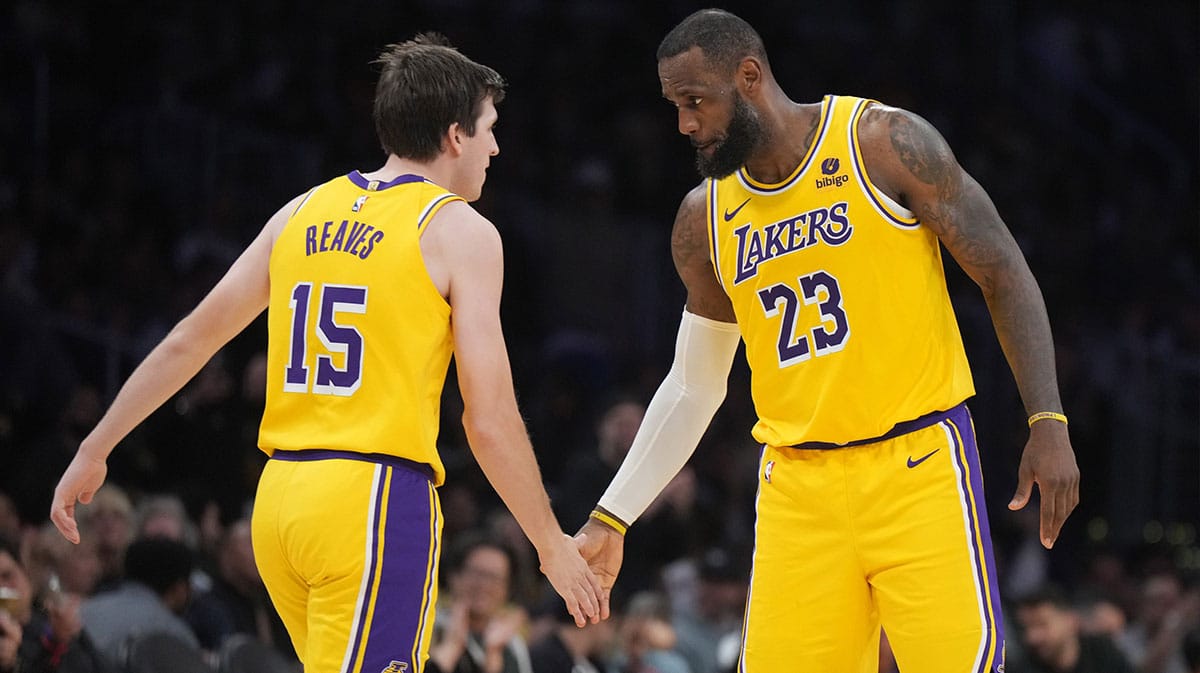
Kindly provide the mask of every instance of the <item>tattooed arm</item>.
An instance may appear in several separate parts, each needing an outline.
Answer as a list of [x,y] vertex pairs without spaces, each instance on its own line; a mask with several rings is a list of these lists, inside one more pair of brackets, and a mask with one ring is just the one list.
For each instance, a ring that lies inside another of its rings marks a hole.
[[[959,165],[945,140],[928,122],[913,113],[875,104],[863,116],[859,129],[864,160],[872,182],[914,213],[937,236],[953,257],[981,289],[990,312],[994,328],[1018,386],[1027,414],[1062,411],[1056,378],[1052,336],[1042,294],[1020,250],[983,188]],[[1051,547],[1068,515],[1078,502],[1078,471],[1065,424],[1049,420],[1034,423],[1020,463],[1017,488],[1009,509],[1020,509],[1028,502],[1033,483],[1037,483],[1041,494],[1041,539],[1046,548]]]
[[693,314],[719,321],[731,323],[735,322],[735,315],[729,298],[719,283],[711,256],[707,230],[706,207],[707,195],[706,184],[702,183],[687,194],[680,206],[673,228],[671,246],[673,260],[677,271],[687,290],[687,310]]

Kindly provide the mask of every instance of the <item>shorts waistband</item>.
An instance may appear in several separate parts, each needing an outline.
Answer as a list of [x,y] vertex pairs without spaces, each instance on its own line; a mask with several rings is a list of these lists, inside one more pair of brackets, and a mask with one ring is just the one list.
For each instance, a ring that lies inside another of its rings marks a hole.
[[899,423],[886,433],[876,437],[852,441],[842,444],[822,442],[808,442],[782,448],[831,450],[858,446],[883,441],[923,429],[941,422],[960,410],[965,409],[966,403],[962,402],[947,410],[935,411],[912,420]]
[[427,464],[388,454],[376,453],[365,453],[353,451],[326,449],[287,450],[277,449],[272,453],[271,458],[285,461],[302,462],[335,459],[344,459],[381,464],[404,469],[418,473],[433,481],[434,477],[433,468]]

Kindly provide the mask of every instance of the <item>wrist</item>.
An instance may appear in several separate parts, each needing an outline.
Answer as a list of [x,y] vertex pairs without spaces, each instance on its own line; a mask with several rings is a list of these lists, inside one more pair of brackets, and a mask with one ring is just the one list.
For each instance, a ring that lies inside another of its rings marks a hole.
[[1048,424],[1060,424],[1065,427],[1068,423],[1067,417],[1062,413],[1050,411],[1041,411],[1028,416],[1027,423],[1031,429],[1035,424],[1042,423],[1043,425]]
[[589,516],[589,520],[593,520],[623,536],[628,532],[629,525],[606,509],[597,505]]

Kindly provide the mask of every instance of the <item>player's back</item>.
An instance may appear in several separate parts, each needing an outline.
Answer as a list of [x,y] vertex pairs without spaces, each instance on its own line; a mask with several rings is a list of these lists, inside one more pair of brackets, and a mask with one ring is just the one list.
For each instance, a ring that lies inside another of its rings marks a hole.
[[277,239],[271,256],[267,396],[258,446],[270,455],[276,450],[328,449],[392,455],[432,466],[437,485],[445,476],[436,448],[441,394],[453,347],[449,306],[430,278],[421,253],[419,237],[441,206],[461,198],[416,175],[404,175],[382,184],[354,172],[315,187],[296,209]]

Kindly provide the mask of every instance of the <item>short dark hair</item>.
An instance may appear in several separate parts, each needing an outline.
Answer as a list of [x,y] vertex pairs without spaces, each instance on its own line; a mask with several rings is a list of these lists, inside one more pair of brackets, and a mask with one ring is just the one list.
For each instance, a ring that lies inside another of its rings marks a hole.
[[509,563],[510,586],[514,580],[512,576],[518,572],[518,561],[516,553],[508,543],[498,536],[486,530],[479,529],[465,532],[457,536],[447,550],[445,567],[453,574],[460,572],[464,569],[467,560],[476,549],[494,549],[503,553]]
[[503,99],[506,82],[494,69],[475,62],[458,52],[443,35],[435,33],[422,33],[403,43],[388,45],[373,63],[381,66],[374,102],[373,118],[382,148],[390,154],[419,161],[430,161],[439,155],[443,135],[451,124],[458,123],[468,135],[475,135],[475,123],[483,101],[490,96],[496,104]]
[[166,538],[141,538],[133,542],[127,549],[124,564],[126,578],[144,584],[161,596],[177,583],[189,581],[194,565],[194,559],[192,551],[182,543]]
[[657,51],[658,61],[685,53],[693,47],[699,47],[709,61],[727,73],[731,73],[744,57],[753,56],[768,64],[765,48],[761,37],[749,23],[735,15],[721,9],[704,9],[691,14],[670,31],[661,43]]
[[1036,608],[1043,605],[1049,605],[1061,610],[1072,610],[1073,606],[1065,591],[1057,585],[1052,583],[1047,583],[1033,589],[1017,597],[1015,601],[1016,607],[1020,609]]

